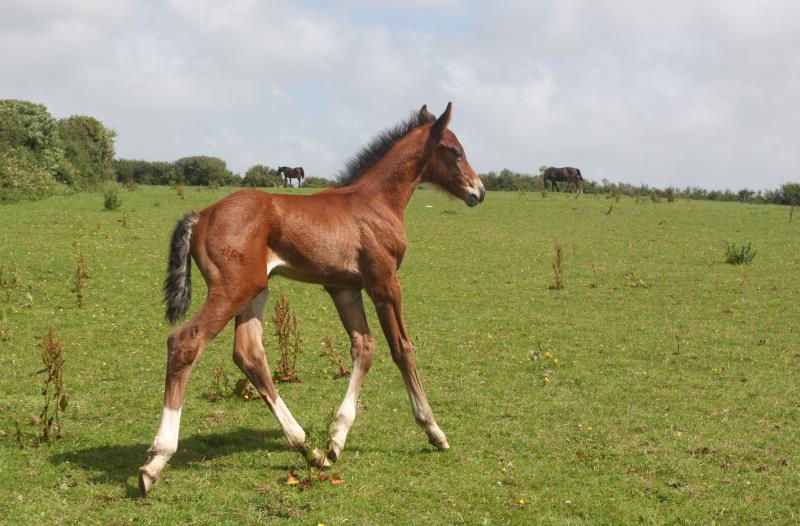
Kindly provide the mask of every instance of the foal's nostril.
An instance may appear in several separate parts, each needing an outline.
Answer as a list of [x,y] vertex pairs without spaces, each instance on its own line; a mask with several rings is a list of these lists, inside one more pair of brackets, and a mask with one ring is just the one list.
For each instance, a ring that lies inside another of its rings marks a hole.
[[479,202],[483,202],[483,201],[485,197],[486,193],[485,189],[481,188],[482,189],[479,189],[480,194],[479,198]]

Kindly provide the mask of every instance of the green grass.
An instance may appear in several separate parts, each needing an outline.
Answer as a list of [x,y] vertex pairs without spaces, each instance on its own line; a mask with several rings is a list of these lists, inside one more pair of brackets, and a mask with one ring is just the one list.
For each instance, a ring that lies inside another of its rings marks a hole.
[[[475,210],[433,191],[418,191],[405,215],[410,246],[401,274],[406,321],[416,349],[423,384],[452,449],[444,454],[433,449],[414,423],[403,384],[380,334],[377,356],[360,398],[360,411],[336,470],[346,482],[340,486],[318,483],[305,493],[284,484],[288,471],[304,467],[301,457],[288,449],[277,424],[263,402],[228,398],[208,403],[201,394],[212,389],[214,367],[222,365],[235,379],[230,326],[205,350],[193,372],[184,408],[179,449],[147,499],[138,498],[136,476],[159,421],[169,328],[162,320],[161,289],[170,232],[182,213],[208,205],[231,190],[185,189],[184,200],[172,189],[143,187],[121,194],[123,206],[106,212],[101,193],[0,206],[0,265],[19,282],[0,287],[0,316],[6,336],[0,347],[0,524],[346,524],[786,524],[800,521],[799,418],[800,224],[787,222],[785,208],[708,202],[640,203],[624,198],[607,214],[610,200],[588,196],[493,193]],[[278,279],[271,282],[273,292],[285,291],[298,315],[305,345],[297,364],[303,383],[279,385],[282,396],[309,434],[319,437],[346,390],[346,380],[332,380],[330,362],[319,354],[326,333],[342,353],[348,345],[331,302],[321,288]],[[71,400],[63,419],[65,438],[52,444],[20,451],[15,442],[14,418],[26,421],[41,408],[40,339],[51,325],[65,348],[65,389]],[[759,256],[750,266],[725,264],[724,241],[756,241]],[[83,310],[73,293],[75,265],[83,252],[90,263]],[[564,249],[564,290],[551,290],[553,247],[556,238]],[[265,339],[270,361],[275,364],[275,341],[268,323]],[[195,310],[205,292],[199,273],[195,272]],[[380,329],[370,305],[367,310],[374,333]]]

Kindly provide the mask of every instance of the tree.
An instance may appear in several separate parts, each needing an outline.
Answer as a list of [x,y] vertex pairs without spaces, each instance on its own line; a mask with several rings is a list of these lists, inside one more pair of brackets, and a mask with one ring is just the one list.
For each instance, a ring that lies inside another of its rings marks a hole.
[[215,185],[222,186],[240,186],[241,179],[228,170],[225,161],[216,157],[204,156],[194,156],[178,159],[174,164],[178,179],[176,182],[185,184],[199,186]]
[[242,186],[253,187],[277,187],[282,186],[282,180],[275,170],[261,164],[256,164],[248,169],[242,181]]
[[800,183],[786,183],[781,186],[779,193],[780,195],[780,200],[783,204],[796,205],[800,205]]
[[44,105],[18,100],[0,100],[0,200],[35,199],[50,195],[57,188],[56,175],[64,169],[64,153],[58,137],[56,122]]
[[159,185],[172,185],[178,182],[179,177],[176,169],[173,163],[159,161],[151,162],[143,160],[119,159],[115,159],[112,164],[115,172],[117,181],[122,184],[133,182],[138,184]]
[[114,154],[114,145],[113,140],[116,135],[115,131],[108,129],[99,121],[93,117],[76,115],[58,121],[58,131],[63,147],[66,160],[71,166],[71,170],[64,170],[57,175],[58,180],[73,187],[85,188],[114,178],[114,169],[112,165]]
[[544,189],[541,176],[532,176],[514,172],[508,169],[503,169],[499,175],[493,171],[486,174],[481,174],[480,177],[486,189],[490,191],[539,191]]

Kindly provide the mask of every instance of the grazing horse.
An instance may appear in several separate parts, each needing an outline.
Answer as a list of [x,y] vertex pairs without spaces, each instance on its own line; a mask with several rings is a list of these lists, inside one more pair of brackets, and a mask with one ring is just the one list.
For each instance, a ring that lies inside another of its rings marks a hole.
[[304,171],[302,167],[297,167],[293,168],[282,166],[278,168],[277,172],[278,176],[283,175],[284,179],[284,187],[286,186],[287,182],[291,185],[290,179],[298,179],[298,187],[300,186],[304,177]]
[[[274,414],[291,448],[313,457],[317,466],[326,468],[340,456],[349,430],[354,420],[360,388],[373,360],[374,347],[363,305],[362,288],[373,302],[392,356],[403,378],[415,420],[423,428],[431,444],[440,449],[450,448],[444,433],[437,424],[418,376],[412,344],[404,323],[398,271],[407,247],[403,212],[420,183],[432,183],[473,207],[484,201],[485,188],[465,157],[463,146],[449,127],[451,106],[438,119],[424,106],[404,122],[382,133],[348,163],[338,180],[341,186],[310,195],[275,195],[257,190],[241,190],[196,213],[187,214],[177,224],[172,236],[168,269],[164,288],[167,320],[174,324],[184,317],[190,302],[190,270],[193,257],[209,288],[205,302],[190,319],[169,335],[163,411],[158,431],[139,474],[140,490],[146,495],[171,456],[176,452],[185,388],[193,365],[205,346],[235,317],[233,358]],[[352,375],[343,401],[336,412],[326,451],[307,451],[306,435],[274,387],[262,342],[263,320],[270,278],[276,275],[305,282],[321,284],[330,295],[351,343]]]
[[557,191],[558,189],[557,182],[565,182],[568,189],[570,184],[574,186],[577,193],[582,193],[582,184],[583,180],[582,175],[579,169],[571,167],[561,167],[563,168],[548,167],[543,174],[543,183],[546,190],[547,186],[547,182],[551,183],[551,188]]

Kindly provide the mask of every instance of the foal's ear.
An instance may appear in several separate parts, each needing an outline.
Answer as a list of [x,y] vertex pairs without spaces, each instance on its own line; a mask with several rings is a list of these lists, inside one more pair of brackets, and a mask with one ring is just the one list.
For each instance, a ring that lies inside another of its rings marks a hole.
[[427,105],[423,105],[419,111],[419,114],[418,114],[420,125],[436,121],[436,117],[427,109]]
[[431,136],[438,140],[442,137],[450,121],[452,104],[453,103],[449,102],[445,111],[436,121],[433,126],[431,130]]

